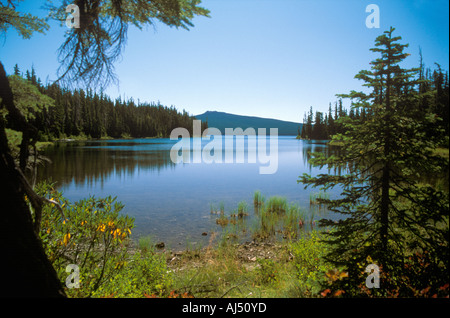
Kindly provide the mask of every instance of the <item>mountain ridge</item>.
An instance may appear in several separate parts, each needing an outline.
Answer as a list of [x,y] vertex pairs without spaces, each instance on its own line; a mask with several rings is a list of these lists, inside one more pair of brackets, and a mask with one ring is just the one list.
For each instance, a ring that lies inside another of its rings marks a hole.
[[302,128],[302,124],[294,122],[281,120],[270,118],[266,118],[254,116],[240,115],[217,111],[206,111],[205,113],[193,116],[203,122],[207,121],[210,128],[214,127],[220,130],[222,134],[225,134],[225,128],[241,128],[244,130],[248,128],[254,128],[257,132],[257,128],[266,128],[266,134],[269,134],[269,128],[278,128],[278,135],[290,135],[297,136]]

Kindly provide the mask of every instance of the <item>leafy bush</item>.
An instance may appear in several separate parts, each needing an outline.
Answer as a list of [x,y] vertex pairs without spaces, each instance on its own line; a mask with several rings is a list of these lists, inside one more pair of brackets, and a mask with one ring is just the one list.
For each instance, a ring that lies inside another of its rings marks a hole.
[[275,262],[271,259],[259,259],[258,262],[257,277],[259,282],[263,284],[273,284],[277,283],[278,279],[278,271],[277,271]]
[[157,292],[161,294],[170,283],[165,263],[160,257],[152,253],[140,252],[131,253],[131,230],[134,225],[134,219],[127,216],[118,214],[124,206],[113,198],[98,198],[92,197],[73,203],[68,202],[50,183],[41,183],[36,190],[41,195],[58,202],[62,208],[63,216],[55,206],[47,205],[43,208],[40,235],[47,254],[64,286],[69,275],[66,271],[66,267],[70,264],[78,265],[79,271],[79,288],[66,288],[67,295],[73,297],[120,296],[136,296],[140,294]]
[[334,268],[323,259],[323,257],[327,251],[327,245],[321,241],[320,232],[316,231],[313,231],[309,233],[303,233],[299,240],[290,244],[291,253],[294,257],[293,261],[296,267],[299,286],[303,294],[310,296],[317,296],[323,287],[326,281],[327,273]]

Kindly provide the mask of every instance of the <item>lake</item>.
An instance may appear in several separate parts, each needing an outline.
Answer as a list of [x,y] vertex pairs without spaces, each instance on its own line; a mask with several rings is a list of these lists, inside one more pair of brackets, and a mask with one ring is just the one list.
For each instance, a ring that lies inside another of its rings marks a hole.
[[[217,215],[211,214],[211,206],[218,207],[223,204],[227,215],[236,209],[240,201],[247,201],[249,209],[248,223],[252,223],[253,207],[253,194],[258,189],[266,198],[276,195],[286,197],[289,203],[296,203],[310,214],[310,194],[319,192],[319,189],[309,188],[305,190],[303,185],[297,183],[298,177],[304,173],[315,175],[329,171],[309,166],[307,153],[318,151],[329,153],[332,149],[323,141],[312,141],[298,140],[293,136],[279,136],[277,146],[277,170],[271,174],[261,174],[259,168],[265,164],[249,162],[248,152],[249,146],[247,138],[242,145],[232,140],[232,152],[235,156],[243,151],[246,157],[243,163],[234,162],[230,163],[207,163],[203,160],[199,163],[194,163],[195,149],[190,149],[191,159],[189,163],[174,163],[170,156],[171,150],[178,141],[167,138],[157,139],[142,139],[60,142],[42,152],[52,162],[38,168],[38,180],[52,179],[64,196],[72,202],[91,196],[99,197],[114,196],[125,205],[123,213],[135,218],[134,238],[150,235],[154,241],[163,241],[167,247],[174,249],[190,246],[203,246],[208,244],[209,236],[202,236],[204,232],[220,231],[220,227],[216,224]],[[221,136],[224,151],[226,146],[225,139],[233,136]],[[202,150],[209,142],[202,140]],[[339,193],[329,192],[331,198]],[[267,140],[267,154],[270,145]],[[191,145],[195,142],[191,137]]]

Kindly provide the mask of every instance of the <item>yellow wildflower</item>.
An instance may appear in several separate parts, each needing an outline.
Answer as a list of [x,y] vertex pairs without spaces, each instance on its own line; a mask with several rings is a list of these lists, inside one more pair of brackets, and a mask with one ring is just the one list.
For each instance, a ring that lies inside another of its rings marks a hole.
[[65,246],[66,246],[71,236],[70,233],[66,233],[68,234],[64,235],[63,242]]

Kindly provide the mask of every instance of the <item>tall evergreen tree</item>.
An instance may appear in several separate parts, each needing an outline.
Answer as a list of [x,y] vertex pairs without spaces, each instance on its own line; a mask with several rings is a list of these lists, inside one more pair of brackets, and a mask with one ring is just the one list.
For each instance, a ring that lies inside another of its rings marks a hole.
[[[438,156],[433,151],[439,143],[439,138],[424,134],[425,130],[436,122],[436,115],[430,112],[421,117],[415,116],[420,110],[421,95],[417,88],[419,82],[416,77],[418,69],[403,69],[399,65],[409,54],[403,52],[407,46],[398,42],[402,38],[393,36],[394,27],[375,39],[375,48],[370,50],[381,55],[373,61],[371,70],[363,70],[355,77],[365,82],[364,86],[371,88],[371,93],[353,91],[340,97],[352,99],[353,107],[359,107],[371,114],[365,121],[347,116],[340,119],[345,129],[345,133],[335,138],[344,143],[342,154],[328,158],[316,153],[311,164],[347,168],[348,174],[335,176],[324,174],[315,177],[305,174],[298,180],[308,186],[320,186],[325,190],[337,186],[342,189],[341,198],[324,200],[332,211],[342,214],[343,218],[337,224],[330,220],[322,220],[322,225],[335,227],[326,238],[332,250],[327,258],[337,266],[342,266],[349,272],[349,278],[338,284],[350,294],[361,282],[361,266],[369,259],[381,268],[383,288],[371,292],[386,295],[397,292],[411,296],[421,289],[429,287],[436,291],[448,281],[448,220],[448,193],[424,180],[429,173],[439,173],[448,167],[448,160]],[[421,261],[428,264],[426,268],[420,266]],[[414,257],[420,260],[414,263]]]
[[15,63],[14,70],[14,75],[20,76],[21,74],[20,75],[20,70],[17,63],[16,65]]
[[335,119],[337,118],[333,118],[331,104],[330,102],[329,107],[328,115],[327,130],[327,138],[325,139],[328,139],[336,133],[335,128]]

